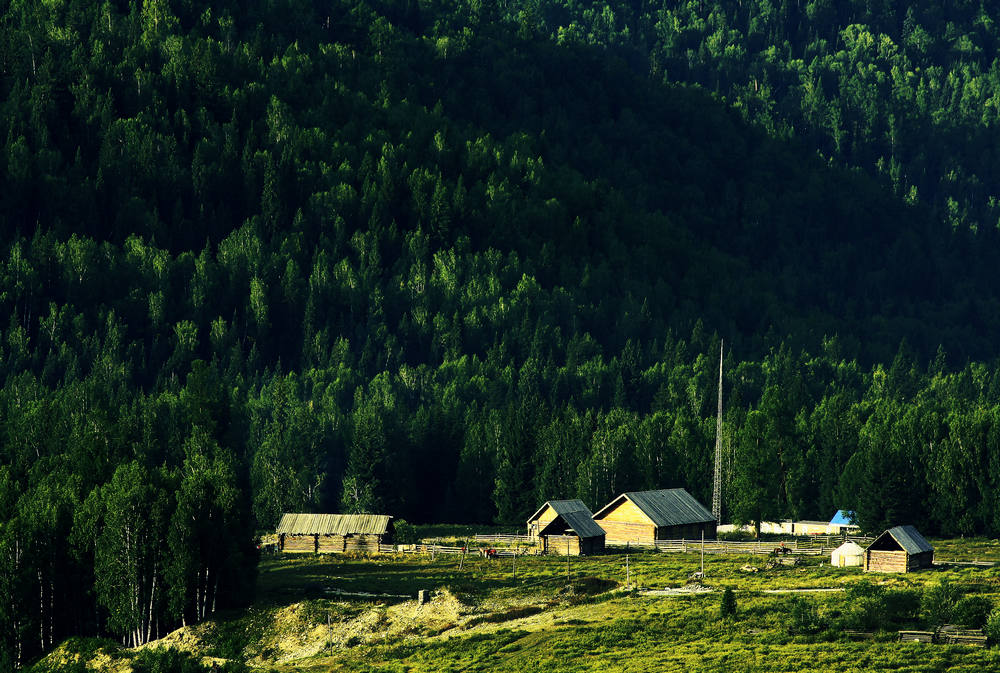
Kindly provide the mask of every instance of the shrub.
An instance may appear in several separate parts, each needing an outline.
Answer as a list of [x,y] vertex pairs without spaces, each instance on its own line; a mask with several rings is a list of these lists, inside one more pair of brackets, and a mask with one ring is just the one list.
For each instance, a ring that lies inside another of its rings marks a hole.
[[886,591],[883,596],[884,612],[885,619],[889,622],[901,622],[919,619],[922,596],[921,591],[903,589]]
[[1000,609],[994,609],[989,615],[985,624],[984,630],[989,642],[995,645],[1000,643]]
[[393,523],[395,542],[399,544],[413,544],[419,541],[419,536],[414,526],[405,520],[401,519]]
[[987,596],[975,595],[962,598],[955,606],[952,612],[952,622],[968,628],[981,628],[985,626],[993,610],[993,603]]
[[795,597],[791,599],[790,611],[790,624],[789,631],[793,634],[815,634],[825,629],[827,625],[820,615],[816,606],[812,601],[799,597]]
[[953,611],[958,601],[959,595],[958,589],[946,580],[942,580],[940,583],[925,590],[921,602],[921,607],[924,617],[928,624],[935,627],[951,621]]
[[735,595],[733,591],[730,587],[727,587],[722,594],[720,608],[720,616],[724,618],[735,616],[737,611],[737,605]]

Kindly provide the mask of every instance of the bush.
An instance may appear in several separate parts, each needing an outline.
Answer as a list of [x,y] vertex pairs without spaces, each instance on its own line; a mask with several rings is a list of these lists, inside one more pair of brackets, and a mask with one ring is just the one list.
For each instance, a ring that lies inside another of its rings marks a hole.
[[419,536],[415,527],[404,519],[393,522],[394,536],[394,542],[398,544],[414,544],[419,542]]
[[994,609],[989,615],[985,624],[984,630],[990,644],[996,645],[996,644],[1000,643],[1000,609]]
[[950,622],[952,618],[953,611],[958,601],[959,593],[958,589],[946,580],[942,580],[940,583],[925,590],[921,602],[921,608],[925,619],[928,624],[935,627]]
[[793,634],[814,634],[824,630],[827,626],[826,622],[822,619],[816,606],[812,601],[799,597],[795,597],[791,599],[790,612],[790,624],[789,631]]
[[993,602],[986,596],[975,595],[963,598],[957,603],[952,611],[952,622],[968,628],[984,628],[993,610]]
[[904,622],[918,619],[920,614],[922,595],[921,591],[902,589],[886,591],[883,595],[884,615],[886,622]]
[[735,616],[737,612],[737,605],[735,595],[731,588],[727,587],[724,591],[722,595],[720,607],[720,617],[725,618]]

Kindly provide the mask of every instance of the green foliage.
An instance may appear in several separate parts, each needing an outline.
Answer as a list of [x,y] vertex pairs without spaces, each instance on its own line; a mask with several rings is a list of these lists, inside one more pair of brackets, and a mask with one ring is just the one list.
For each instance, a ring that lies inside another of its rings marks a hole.
[[951,618],[953,622],[967,628],[984,628],[987,624],[990,616],[995,608],[993,602],[989,597],[980,595],[963,596],[955,605],[952,611]]
[[988,638],[990,644],[994,645],[1000,642],[1000,610],[994,609],[988,616],[984,627],[984,631]]
[[[907,521],[934,535],[1000,534],[1000,377],[992,335],[1000,331],[995,271],[1000,252],[998,179],[997,128],[996,10],[984,5],[790,3],[368,2],[288,3],[66,3],[8,3],[0,22],[0,310],[0,596],[0,669],[49,649],[69,633],[107,633],[139,644],[157,631],[249,600],[255,557],[249,541],[286,511],[384,512],[416,522],[456,520],[517,526],[546,499],[580,497],[595,510],[619,491],[680,485],[709,501],[718,343],[726,337],[723,441],[735,459],[723,505],[725,519],[824,518],[846,506],[870,532]],[[847,618],[876,629],[913,616],[912,594],[858,594]],[[928,615],[949,607],[934,593]]]
[[826,620],[821,616],[817,607],[813,602],[801,597],[792,597],[789,602],[789,633],[809,635],[821,632],[827,625]]
[[725,618],[735,617],[737,613],[737,603],[735,594],[731,587],[727,587],[723,592],[720,603],[720,617]]
[[404,519],[400,519],[393,522],[393,526],[395,534],[395,541],[399,544],[411,544],[419,542],[419,535],[415,527]]
[[955,609],[960,597],[960,589],[946,580],[943,580],[937,584],[925,589],[921,601],[921,611],[926,623],[935,627],[952,621]]

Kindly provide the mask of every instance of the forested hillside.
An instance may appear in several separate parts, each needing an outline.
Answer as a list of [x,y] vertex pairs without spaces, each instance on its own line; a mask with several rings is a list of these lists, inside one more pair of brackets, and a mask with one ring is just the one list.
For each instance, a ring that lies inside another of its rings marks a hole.
[[522,522],[544,499],[577,496],[596,509],[621,490],[680,485],[709,502],[718,352],[725,338],[726,520],[782,516],[826,518],[837,508],[855,508],[865,527],[911,522],[934,534],[1000,533],[1000,374],[993,336],[1000,331],[996,124],[1000,111],[997,13],[982,4],[917,2],[902,15],[886,3],[460,1],[308,2],[21,0],[0,4],[0,308],[0,532],[0,670],[18,666],[70,634],[111,634],[136,644],[246,600],[255,562],[254,531],[272,529],[281,511],[380,511],[413,521]]

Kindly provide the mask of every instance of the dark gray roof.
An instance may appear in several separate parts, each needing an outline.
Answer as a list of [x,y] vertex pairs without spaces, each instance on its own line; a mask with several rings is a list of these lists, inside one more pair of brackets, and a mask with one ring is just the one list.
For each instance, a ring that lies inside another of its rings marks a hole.
[[551,500],[546,502],[528,519],[528,523],[537,519],[544,509],[548,506],[552,508],[557,514],[561,515],[573,512],[585,512],[588,516],[592,516],[589,509],[580,499],[569,499],[567,500]]
[[932,552],[934,548],[912,525],[904,525],[895,527],[886,531],[875,540],[869,547],[873,546],[881,539],[887,535],[891,536],[908,554],[915,554],[927,552]]
[[[552,522],[557,521],[561,519],[569,529],[576,533],[581,539],[599,537],[604,537],[606,534],[603,528],[595,523],[589,510],[580,511],[579,510],[562,513]],[[549,523],[540,533],[541,534],[553,524]]]
[[684,488],[677,488],[624,493],[607,505],[594,515],[595,520],[626,497],[648,516],[657,527],[715,522],[715,518],[711,512],[695,499]]

